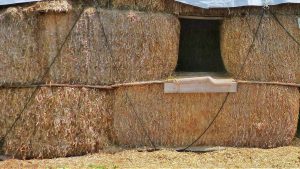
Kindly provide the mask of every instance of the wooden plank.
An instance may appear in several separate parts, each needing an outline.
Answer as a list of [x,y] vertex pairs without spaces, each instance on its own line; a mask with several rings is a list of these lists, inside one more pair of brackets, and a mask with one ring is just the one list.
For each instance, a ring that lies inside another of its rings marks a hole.
[[171,80],[167,81],[169,82],[164,83],[164,92],[167,93],[214,93],[233,92],[237,92],[237,82],[236,82],[232,79],[215,79],[209,76],[204,76],[206,77],[199,77],[183,78]]

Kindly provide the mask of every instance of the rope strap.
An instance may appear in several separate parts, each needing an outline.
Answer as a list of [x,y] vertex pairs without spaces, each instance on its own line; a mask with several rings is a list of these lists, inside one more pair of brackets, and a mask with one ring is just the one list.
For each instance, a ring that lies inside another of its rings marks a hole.
[[[156,81],[146,81],[127,83],[123,83],[111,85],[94,85],[74,84],[38,84],[14,85],[6,84],[0,85],[0,88],[4,89],[7,88],[27,88],[46,87],[54,88],[57,87],[61,87],[80,88],[87,88],[96,89],[111,90],[117,88],[123,87],[138,86],[156,84],[162,84],[170,81],[166,80],[158,80]],[[252,81],[241,80],[234,80],[239,84],[246,84],[265,85],[272,85],[283,86],[296,87],[300,88],[300,84],[295,83],[275,82]]]

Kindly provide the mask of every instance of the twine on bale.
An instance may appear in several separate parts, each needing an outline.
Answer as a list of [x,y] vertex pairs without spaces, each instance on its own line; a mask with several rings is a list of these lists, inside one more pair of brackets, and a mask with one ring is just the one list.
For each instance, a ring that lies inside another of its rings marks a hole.
[[[105,46],[108,50],[109,51],[110,59],[114,58],[113,57],[111,45],[109,45],[108,38],[105,30],[104,27],[101,16],[100,11],[100,6],[98,2],[96,1],[94,1],[94,3],[96,7],[96,11],[98,15],[100,24],[101,26],[101,30],[104,36]],[[111,2],[110,0],[107,2],[108,8],[110,8]],[[112,76],[112,70],[111,68],[109,72],[110,76],[111,78]],[[112,63],[112,60],[111,61]],[[112,68],[112,65],[111,66]]]
[[[217,118],[222,111],[227,101],[230,94],[231,93],[227,93],[224,99],[224,100],[221,105],[219,110],[218,110],[216,114],[212,120],[209,124],[207,128],[190,144],[184,148],[182,149],[176,150],[179,152],[183,152],[187,151],[187,149],[194,145],[197,141],[199,141],[202,137],[210,128],[214,123]],[[262,12],[260,18],[256,31],[255,31],[253,39],[250,46],[249,47],[246,57],[240,68],[239,72],[237,76],[239,77],[243,70],[249,58],[250,53],[254,46],[255,41],[258,35],[259,27],[260,29],[261,25],[265,12],[265,10],[263,7]]]
[[158,150],[156,146],[152,140],[146,129],[144,124],[141,118],[138,116],[137,111],[136,111],[131,99],[130,98],[128,95],[127,91],[125,94],[126,96],[126,100],[130,102],[129,103],[133,110],[135,116],[141,126],[141,127],[143,130],[146,136],[149,140],[150,143],[153,148],[153,152],[154,151]]
[[[96,83],[87,82],[89,83],[74,80],[74,81],[70,82],[75,84],[49,84],[50,85],[49,88],[52,88],[53,86],[58,87],[62,87],[63,90],[65,86],[67,91],[68,89],[68,87],[88,87],[90,88],[97,87],[100,89],[103,87],[105,91],[107,86],[89,86],[94,84]],[[133,106],[137,106],[135,108],[139,111],[143,111],[137,107],[140,103],[139,104],[139,100],[135,100],[136,98],[134,95],[129,93],[133,102],[138,104]],[[149,79],[141,79],[137,78],[135,79],[131,79],[127,81],[138,81],[149,80]],[[57,81],[54,83],[71,83],[66,80],[64,81]],[[28,106],[27,110],[22,117],[24,117],[27,113],[30,106]],[[108,85],[107,89],[111,90],[111,89],[115,88]],[[103,84],[105,85],[110,84],[114,84],[111,82],[107,83]],[[138,112],[141,117],[144,115],[140,112]],[[145,120],[146,124],[146,126],[149,121],[147,120]],[[45,85],[46,88],[48,84],[40,84],[41,85]],[[222,102],[223,97],[219,98]],[[138,126],[137,126],[139,131],[141,128]],[[15,126],[14,131],[18,129]],[[148,133],[150,133],[151,128],[150,127]],[[88,85],[80,85],[81,84],[90,84]],[[162,79],[160,78],[154,77],[156,78],[154,79]],[[277,79],[273,79],[271,80],[277,81]],[[223,119],[223,115],[228,113],[223,113],[222,117]],[[71,97],[70,97],[69,99],[75,99]],[[139,84],[132,84],[135,85],[141,85]],[[39,84],[35,84],[37,86],[39,86]],[[14,134],[10,134],[9,137],[12,135]],[[10,138],[7,138],[7,142],[9,139]],[[150,112],[148,113],[151,113],[151,110],[149,110]],[[216,108],[218,108],[218,103],[217,106]],[[119,81],[119,83],[121,82],[123,81]],[[46,83],[48,82],[44,82],[42,83]],[[119,85],[121,84],[117,84],[115,85]],[[191,139],[195,139],[193,138],[191,137]],[[131,74],[128,75],[132,76]],[[129,90],[127,93],[130,92]],[[124,102],[123,100],[120,101]],[[20,123],[19,121],[18,126]],[[151,138],[152,136],[154,140],[154,138],[152,135]],[[107,32],[109,30],[108,28]],[[96,85],[98,85],[97,82]],[[78,84],[80,84],[79,85],[75,85]],[[228,99],[231,100],[231,99],[232,98]],[[127,105],[123,106],[126,107],[126,106]],[[15,112],[18,113],[18,112],[19,111]],[[209,134],[209,133],[210,132],[206,133]],[[70,23],[71,24],[74,22]],[[101,30],[100,28],[100,30],[99,33]],[[251,38],[250,35],[249,37]],[[137,82],[140,83],[142,82]],[[49,89],[44,89],[47,90]],[[24,100],[25,101],[28,99]],[[32,102],[31,105],[33,104]],[[227,110],[227,105],[226,108]],[[225,112],[224,109],[223,111]],[[181,124],[184,125],[186,124]],[[148,128],[147,125],[146,127]],[[201,129],[200,132],[202,131]],[[109,33],[108,35],[110,35]],[[63,36],[62,38],[64,38]],[[73,65],[72,63],[71,65]],[[133,70],[135,70],[134,68]],[[280,81],[279,79],[278,81]],[[29,81],[28,83],[30,83]],[[124,85],[123,83],[122,85]],[[162,86],[161,84],[160,86]],[[254,84],[253,86],[255,86]],[[241,91],[243,91],[242,89]],[[99,92],[98,90],[97,92]],[[161,92],[160,90],[159,92]],[[229,104],[228,106],[230,106]],[[4,110],[3,112],[5,112]],[[34,114],[33,112],[32,114]],[[51,114],[50,112],[49,114]],[[219,117],[218,119],[220,119]],[[205,125],[204,127],[206,127]],[[186,142],[185,144],[187,144]],[[52,69],[53,71],[53,68]],[[23,127],[23,124],[22,125]]]
[[236,80],[237,83],[244,84],[259,84],[268,85],[272,85],[285,86],[296,87],[300,88],[300,84],[292,83],[276,82],[270,82],[254,81],[238,80]]
[[[0,143],[0,149],[4,149],[3,148],[6,138],[10,132],[11,132],[22,115],[30,104],[32,100],[37,93],[40,87],[39,85],[36,85],[34,90],[30,95],[29,99],[26,101],[24,106],[19,113],[18,113],[16,118],[12,124],[6,132],[2,138],[1,136]],[[41,77],[41,80],[44,80],[48,74],[58,57],[61,55],[61,51],[62,51],[65,44],[69,38],[72,32],[84,11],[84,7],[83,7],[75,21],[70,30],[66,36],[56,55],[53,59],[48,67],[46,69],[44,73],[43,71],[40,75]]]
[[[142,129],[149,140],[150,143],[154,150],[155,152],[157,149],[157,148],[151,138],[145,127],[144,123],[140,117],[139,117],[131,100],[129,97],[127,91],[126,93],[126,98],[129,102],[131,107],[132,107],[135,117],[138,121]],[[111,45],[109,45],[108,39],[105,31],[103,23],[101,18],[100,11],[100,6],[97,1],[94,1],[94,3],[96,7],[97,13],[100,19],[101,29],[104,35],[106,48],[110,51],[109,52],[111,59],[113,58],[113,54]],[[112,78],[112,69],[110,69],[110,74]],[[112,87],[111,87],[112,89],[114,88]],[[110,5],[110,0],[109,3]],[[136,5],[136,0],[135,3]],[[108,88],[109,90],[109,85]]]
[[274,12],[270,9],[271,10],[269,10],[271,14],[274,18],[275,20],[280,26],[287,34],[295,43],[297,43],[298,46],[300,46],[300,42],[290,33],[280,21]]
[[[294,42],[296,42],[299,47],[300,45],[300,44],[296,39],[284,26],[279,20],[275,14],[270,10],[268,5],[266,3],[263,8],[263,12],[261,16],[261,18],[256,31],[255,31],[253,40],[249,48],[245,61],[243,62],[241,67],[238,73],[237,77],[239,77],[241,74],[247,61],[248,61],[248,57],[252,48],[254,47],[254,43],[256,38],[258,34],[258,31],[260,27],[262,20],[266,10],[270,11],[270,12],[276,21],[284,30],[288,35],[288,36],[292,38]],[[187,149],[194,145],[197,141],[201,139],[202,137],[208,130],[212,125],[219,115],[223,108],[227,100],[230,93],[228,93],[225,98],[223,103],[222,103],[221,107],[213,119],[209,124],[207,128],[200,134],[201,135],[189,145],[186,147],[182,149],[177,150],[177,151],[182,152],[187,151]],[[300,87],[300,85],[295,84],[289,85],[285,84],[287,83],[282,83],[278,82],[274,83],[266,82],[267,83],[258,82],[256,81],[251,83],[262,84],[269,84],[282,85],[289,86]],[[240,83],[248,83],[250,82],[244,81],[240,81]],[[249,24],[248,25],[249,27]]]
[[[111,90],[122,87],[137,86],[145,85],[158,84],[162,84],[168,82],[170,82],[170,80],[157,80],[155,81],[144,81],[128,83],[124,83],[109,85],[94,85],[74,84],[36,84],[20,85],[16,85],[6,84],[0,85],[0,88],[30,88],[41,87],[56,88],[60,87],[79,88],[85,88],[96,89]],[[249,84],[268,85],[287,86],[300,88],[300,84],[294,83],[275,82],[255,81],[239,80],[235,80],[236,83],[241,84]]]
[[[38,67],[36,75],[24,69],[22,64],[6,65],[4,67],[9,67],[2,72],[5,76],[0,75],[2,83],[16,85],[29,85],[34,84],[34,87],[51,83],[101,85],[106,85],[136,81],[142,81],[160,79],[165,79],[172,71],[176,64],[177,52],[177,29],[178,25],[177,18],[169,14],[158,14],[137,12],[136,16],[140,18],[140,22],[131,22],[128,11],[104,10],[100,9],[102,21],[108,38],[109,45],[113,47],[113,54],[118,54],[111,59],[109,52],[105,44],[104,35],[101,30],[101,24],[97,15],[96,10],[92,7],[87,7],[79,21],[56,62],[45,80],[41,82],[38,75],[45,70],[55,56],[59,47],[73,24],[78,14],[80,9],[74,9],[74,12],[63,14],[46,14],[41,18],[41,22],[37,25],[47,29],[44,31],[38,32],[42,35],[38,38],[41,42],[38,46],[42,52],[41,55],[30,54],[22,57],[30,58],[38,56],[43,64]],[[35,110],[30,108],[37,106],[50,106],[52,102],[46,102],[43,105],[36,102],[37,98],[40,94],[42,89],[47,91],[53,88],[40,88],[38,92],[19,120],[11,133],[7,137],[3,148],[6,154],[13,154],[14,150],[8,148],[20,146],[18,142],[11,142],[16,140],[19,129],[24,131],[24,123],[31,122],[37,117],[44,115],[52,116],[56,113],[64,113],[67,109],[57,110],[55,106],[43,114],[37,109]],[[1,120],[4,125],[1,136],[3,136],[14,120],[33,90],[15,90],[2,90],[10,94],[6,95],[11,98],[12,94],[21,95],[21,91],[30,91],[21,97],[18,97],[19,104],[12,105],[1,111],[2,115],[9,116]],[[38,140],[29,140],[25,145],[29,147],[28,152],[39,152],[46,157],[49,151],[45,152],[39,150],[35,147],[31,147],[34,143],[38,143]],[[88,151],[86,147],[77,147],[77,140],[71,138],[74,143],[66,144],[73,150],[83,151],[83,153]],[[14,72],[15,66],[23,73],[19,76],[25,76],[30,75],[30,79],[20,80],[18,76]],[[39,135],[50,138],[57,137],[53,133],[49,134],[40,130],[32,138]],[[53,147],[53,155],[66,145],[58,144]],[[143,55],[144,48],[139,45],[149,46],[149,55]],[[20,135],[23,144],[29,135],[25,133],[21,135],[21,130]],[[18,153],[25,157],[30,157],[22,149]],[[72,124],[75,132],[81,131],[79,127],[75,130],[78,122]],[[73,100],[75,98],[70,97],[61,99],[61,102]],[[6,80],[5,77],[11,75],[5,73],[8,69],[13,78]],[[103,115],[99,114],[89,120],[95,121]],[[45,147],[52,145],[48,142],[39,142]],[[67,87],[65,88],[54,88],[54,92],[57,90],[71,90]],[[70,137],[58,138],[57,141],[63,142]],[[6,100],[3,96],[0,102],[6,105]],[[166,28],[156,27],[163,22]],[[114,74],[110,77],[109,71],[110,67]],[[42,124],[38,123],[38,128],[45,128]],[[103,92],[98,90],[89,90],[92,92]],[[3,55],[4,58],[12,59],[16,57],[7,57]],[[74,108],[73,112],[77,113],[80,111]],[[133,43],[139,36],[138,43]],[[32,59],[32,64],[39,62]],[[107,95],[114,95],[109,90]],[[113,135],[110,143],[113,143],[114,136]],[[55,156],[65,156],[59,153]],[[55,130],[52,126],[48,130]],[[9,55],[15,53],[5,52]],[[13,38],[18,40],[18,35]],[[134,59],[129,62],[129,57]],[[141,30],[147,28],[147,32]],[[113,122],[113,114],[110,117]],[[88,124],[92,128],[94,124]],[[169,61],[164,63],[163,59]],[[111,100],[107,99],[109,105]],[[75,91],[85,91],[84,89]],[[111,109],[105,111],[109,113]],[[32,114],[32,118],[27,114]],[[27,63],[25,66],[30,68]],[[124,45],[127,45],[124,51]],[[126,36],[129,34],[134,36]]]

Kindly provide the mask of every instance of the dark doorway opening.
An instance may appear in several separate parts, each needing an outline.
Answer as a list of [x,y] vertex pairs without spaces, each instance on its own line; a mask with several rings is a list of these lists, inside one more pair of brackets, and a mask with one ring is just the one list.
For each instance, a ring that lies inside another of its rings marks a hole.
[[180,19],[181,27],[180,42],[178,64],[177,62],[176,72],[226,72],[221,55],[220,44],[220,30],[221,20],[212,20],[190,19]]

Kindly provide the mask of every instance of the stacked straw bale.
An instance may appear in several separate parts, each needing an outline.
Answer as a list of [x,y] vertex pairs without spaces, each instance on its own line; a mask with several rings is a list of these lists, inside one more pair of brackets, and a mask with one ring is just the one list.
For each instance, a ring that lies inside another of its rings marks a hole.
[[16,8],[9,8],[0,14],[0,47],[0,79],[1,83],[30,83],[37,80],[42,67],[44,67],[46,64],[44,59],[40,59],[39,53],[38,42],[36,34],[39,31],[37,26],[37,19],[35,15],[28,16],[24,15],[21,11]]
[[[82,18],[78,23],[69,41],[63,51],[60,59],[51,71],[51,81],[56,82],[68,82],[90,84],[109,84],[138,81],[152,80],[166,78],[172,73],[176,66],[179,37],[179,23],[175,17],[167,14],[148,14],[136,12],[130,12],[101,10],[99,16],[94,8],[88,8],[85,12]],[[66,28],[70,23],[68,18],[61,18],[60,23],[54,24],[49,15],[45,26],[53,30],[46,39],[50,40],[44,45],[48,47],[48,59],[56,55],[52,53],[58,44],[54,44],[52,35],[55,33],[55,27],[65,31],[61,33],[57,32],[60,36],[67,33]],[[55,16],[60,18],[62,16]]]
[[[163,85],[152,85],[124,88],[120,88],[116,90],[114,106],[114,127],[119,144],[133,147],[145,145],[151,145],[134,113],[136,112],[143,122],[150,137],[156,145],[163,146],[186,146],[196,139],[207,127],[217,112],[221,105],[226,94],[163,94]],[[202,139],[198,141],[195,145],[213,145],[236,146],[265,147],[264,148],[288,145],[293,138],[296,131],[297,125],[299,105],[299,98],[297,88],[276,86],[254,85],[246,85],[244,84],[239,86],[239,92],[230,95],[224,109],[213,125]]]
[[[45,81],[39,81],[41,76],[54,58],[76,19],[79,12],[79,1],[60,1],[42,2],[23,8],[11,8],[0,10],[0,46],[0,84],[64,83],[71,84],[106,85],[127,82],[166,79],[174,70],[177,62],[180,25],[177,18],[171,14],[110,10],[86,8],[63,48],[60,56],[51,69]],[[131,147],[150,145],[137,118],[141,118],[147,132],[157,146],[184,146],[192,142],[208,125],[220,107],[226,94],[163,94],[163,84],[154,84],[141,86],[121,87],[115,90],[107,91],[78,88],[41,88],[8,137],[3,148],[6,154],[22,158],[47,158],[78,155],[97,151],[114,143]],[[215,145],[238,146],[272,147],[290,144],[296,130],[299,108],[299,92],[297,88],[280,86],[243,84],[239,86],[238,92],[230,95],[224,109],[206,135],[194,145]],[[252,40],[259,16],[238,17],[242,12],[259,13],[257,8],[250,10],[237,8],[232,11],[235,17],[225,18],[222,28],[221,50],[226,69],[235,77],[246,80],[292,82],[296,81],[300,52],[296,45],[275,22],[270,16],[264,18],[257,40],[242,73],[238,76],[240,67]],[[101,6],[107,6],[113,9],[131,9],[149,11],[161,11],[179,14],[206,16],[228,16],[230,12],[226,10],[205,10],[183,5],[170,0],[150,1],[113,0],[111,1],[99,1]],[[0,89],[0,126],[0,137],[5,134],[24,105],[33,89]],[[280,19],[293,35],[299,38],[299,31],[294,17],[281,15]],[[285,10],[295,12],[299,5]],[[50,4],[60,2],[60,7]],[[252,27],[248,28],[247,19]],[[283,11],[286,7],[278,7]]]
[[[15,84],[24,83],[65,83],[88,84],[111,84],[125,82],[151,80],[167,78],[175,68],[177,60],[177,56],[179,39],[179,23],[175,16],[164,14],[158,14],[127,11],[120,11],[102,10],[98,13],[94,8],[87,8],[80,19],[71,35],[66,42],[59,58],[51,70],[50,75],[46,81],[39,82],[40,76],[56,55],[76,19],[76,12],[58,13],[53,13],[38,15],[22,16],[22,20],[5,14],[1,20],[1,32],[0,36],[7,40],[0,42],[3,48],[0,49],[0,58],[5,61],[1,63],[1,74],[0,79],[1,83],[11,83]],[[31,21],[33,17],[35,22]]]
[[[163,87],[159,85],[151,85],[142,87],[121,88],[116,91],[114,111],[114,126],[119,144],[132,147],[150,144],[134,114],[134,108],[146,126],[145,128],[156,145],[171,146],[182,146],[187,145],[196,139],[206,128],[217,111],[221,106],[226,94],[163,94]],[[220,145],[231,146],[272,147],[288,145],[295,135],[299,110],[299,92],[297,88],[292,87],[265,85],[240,85],[237,93],[231,94],[220,116],[206,135],[194,145]],[[257,39],[247,59],[246,56],[259,20],[259,15],[225,18],[222,28],[221,50],[224,63],[229,73],[234,77],[239,79],[261,81],[271,81],[295,83],[300,56],[300,48],[286,33],[270,15],[264,17]],[[280,20],[295,37],[299,37],[300,32],[297,26],[297,20],[295,16],[279,16]],[[131,97],[134,106],[130,106],[126,93]],[[247,61],[241,72],[241,66],[246,59]],[[251,25],[249,28],[247,22]]]
[[67,0],[49,0],[45,1],[41,1],[28,6],[24,8],[23,9],[24,12],[28,13],[32,12],[47,13],[53,12],[56,13],[68,12],[72,10],[73,8],[72,4]]
[[[1,14],[0,36],[6,40],[1,42],[2,48],[0,49],[1,69],[0,84],[7,84],[57,83],[98,85],[111,84],[122,82],[161,79],[168,77],[175,68],[177,59],[179,28],[179,23],[175,16],[167,14],[159,14],[124,11],[100,10],[99,15],[94,8],[87,8],[84,12],[71,35],[62,49],[61,55],[56,61],[45,81],[40,81],[41,76],[54,58],[77,17],[79,10],[67,11],[63,13],[57,13],[53,10],[41,8],[42,13],[31,12],[33,8],[28,7],[24,10],[15,8],[4,9]],[[95,152],[111,144],[114,139],[111,110],[112,106],[112,91],[107,91],[67,88],[42,88],[21,117],[17,124],[9,134],[5,141],[4,150],[6,154],[21,158],[47,158],[79,155],[91,152]],[[33,89],[4,89],[0,89],[1,136],[4,136],[25,104]]]
[[[224,63],[228,72],[235,76],[235,78],[248,80],[267,81],[289,82],[294,83],[296,82],[296,76],[298,75],[300,59],[300,49],[298,44],[293,41],[271,15],[265,15],[260,28],[258,32],[257,39],[254,44],[254,46],[249,55],[243,70],[241,72],[239,77],[237,77],[241,69],[242,62],[245,60],[250,46],[259,22],[259,16],[250,16],[242,18],[240,17],[234,17],[225,19],[222,28],[221,46]],[[296,17],[292,15],[293,16],[277,16],[282,23],[293,36],[300,41],[300,33]],[[247,21],[250,25],[250,28],[247,23]]]
[[[97,152],[110,144],[112,132],[112,118],[110,93],[104,91],[83,89],[63,88],[41,88],[19,120],[6,139],[4,150],[6,154],[21,158],[47,158],[71,156],[85,154],[91,152]],[[16,118],[31,94],[33,89],[0,89],[0,114],[1,116],[0,123],[1,128],[0,133],[1,137],[5,134]]]

